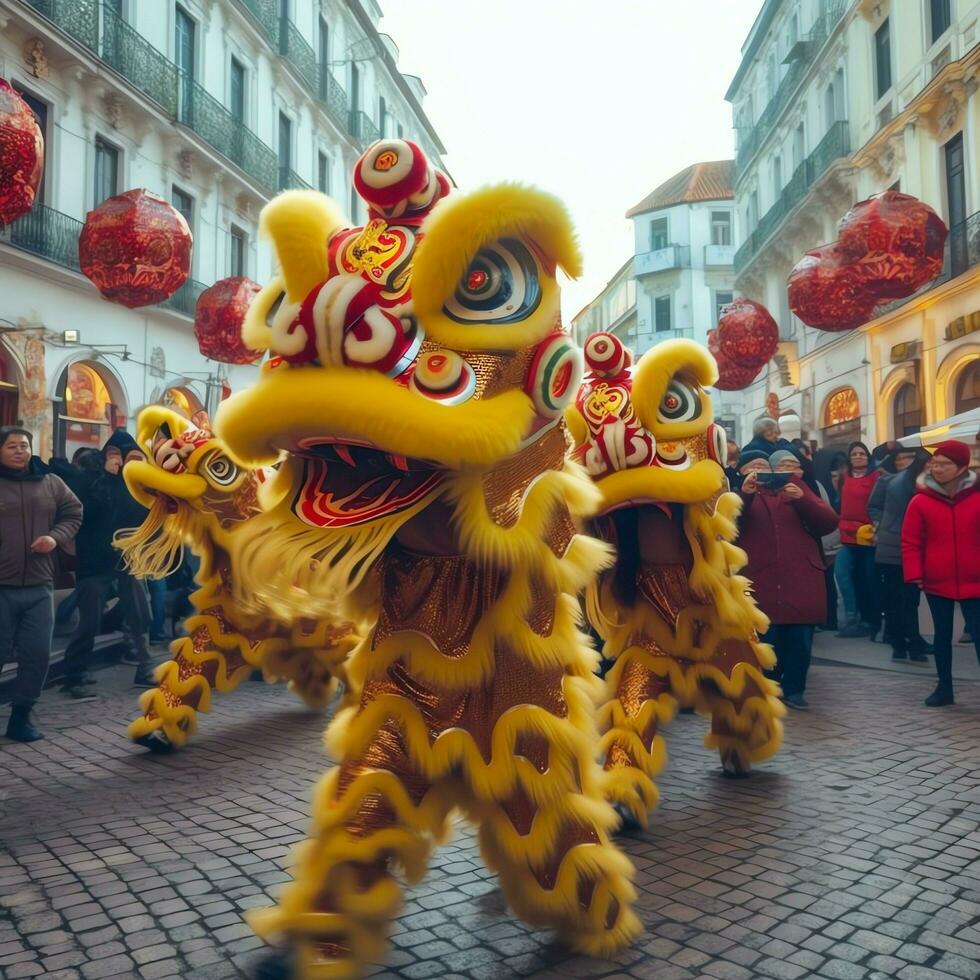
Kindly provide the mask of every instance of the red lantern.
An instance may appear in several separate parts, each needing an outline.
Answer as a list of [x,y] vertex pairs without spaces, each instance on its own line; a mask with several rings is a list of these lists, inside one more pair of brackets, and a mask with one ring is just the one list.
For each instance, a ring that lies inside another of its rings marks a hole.
[[869,320],[880,300],[868,286],[868,280],[862,275],[860,263],[849,262],[836,243],[806,253],[790,273],[788,284],[789,307],[804,323],[815,328],[830,331],[841,331],[858,327]]
[[889,190],[857,204],[840,221],[838,241],[842,253],[852,262],[858,263],[870,289],[880,300],[903,298],[910,295],[937,276],[942,271],[944,247],[947,235],[946,225],[933,209],[912,196]]
[[32,110],[6,80],[0,78],[0,225],[9,224],[30,211],[33,206],[42,175],[44,150],[43,135]]
[[194,329],[202,356],[229,364],[246,364],[255,361],[262,353],[244,346],[241,334],[244,319],[250,304],[261,288],[258,283],[244,276],[221,279],[204,291],[197,300]]
[[779,337],[777,324],[763,305],[749,299],[740,298],[725,307],[717,327],[717,346],[725,359],[742,368],[759,367],[767,363],[777,352]]
[[719,390],[732,391],[744,389],[754,380],[764,366],[765,362],[746,367],[738,365],[727,358],[720,349],[719,335],[720,331],[716,329],[708,332],[707,337],[708,347],[715,359],[717,364],[719,375],[713,386]]
[[171,296],[189,278],[192,236],[184,217],[162,198],[148,191],[134,189],[108,199],[88,214],[79,241],[79,257],[82,272],[93,282],[105,298],[131,308],[159,303]]

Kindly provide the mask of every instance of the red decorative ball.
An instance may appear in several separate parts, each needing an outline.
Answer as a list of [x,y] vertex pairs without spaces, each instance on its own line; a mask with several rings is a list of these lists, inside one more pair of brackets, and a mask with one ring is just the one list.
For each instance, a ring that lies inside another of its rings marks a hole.
[[213,360],[231,364],[246,364],[255,361],[262,353],[249,348],[243,343],[241,334],[244,318],[252,301],[261,289],[260,284],[243,275],[219,280],[203,292],[196,302],[194,332],[202,355]]
[[162,198],[148,191],[134,189],[108,199],[88,214],[79,241],[79,257],[82,272],[93,282],[105,298],[131,308],[159,303],[171,296],[189,278],[192,236],[184,217]]
[[940,274],[943,264],[943,254],[947,233],[946,225],[933,209],[912,196],[889,190],[856,204],[840,221],[838,241],[841,251],[852,262],[859,264],[870,289],[880,300],[905,298]]
[[744,389],[754,380],[764,366],[765,362],[747,367],[736,364],[727,358],[720,350],[719,329],[708,331],[707,338],[708,348],[716,360],[719,376],[713,386],[719,390],[732,391]]
[[836,243],[806,253],[791,272],[788,281],[788,294],[789,306],[793,313],[809,326],[828,331],[841,331],[856,328],[871,319],[876,305],[881,301],[878,295],[870,288],[859,263],[850,262]]
[[9,224],[30,211],[34,204],[43,169],[44,148],[43,135],[32,110],[6,80],[0,78],[0,225]]
[[739,367],[758,369],[769,361],[776,353],[779,341],[778,326],[766,308],[753,300],[740,298],[725,307],[717,328],[717,347],[726,360]]

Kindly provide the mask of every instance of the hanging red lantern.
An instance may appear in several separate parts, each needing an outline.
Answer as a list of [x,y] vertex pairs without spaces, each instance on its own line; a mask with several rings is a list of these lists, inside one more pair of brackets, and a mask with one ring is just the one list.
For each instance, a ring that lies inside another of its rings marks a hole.
[[707,347],[714,357],[718,368],[718,379],[712,386],[720,390],[731,391],[744,389],[752,382],[764,367],[766,362],[748,366],[741,366],[727,358],[720,348],[719,330],[715,329],[708,332],[707,337]]
[[870,319],[880,299],[869,289],[859,264],[850,262],[836,243],[806,253],[791,271],[788,281],[788,297],[790,310],[808,326],[827,331],[841,331],[858,327]]
[[260,351],[250,349],[243,343],[241,334],[243,321],[251,302],[261,289],[260,284],[243,275],[220,280],[201,293],[196,304],[194,331],[202,355],[213,360],[231,364],[245,364],[253,362],[261,355]]
[[6,80],[0,78],[0,226],[9,224],[30,211],[35,201],[43,170],[44,148],[43,134],[32,110]]
[[717,345],[722,355],[734,365],[745,368],[755,367],[757,370],[774,356],[778,348],[779,336],[777,324],[764,306],[750,299],[740,298],[725,306],[717,328]]
[[889,190],[856,204],[840,221],[838,241],[841,251],[852,262],[858,264],[870,291],[881,300],[904,298],[910,295],[942,272],[944,247],[947,236],[947,226],[933,209],[912,196]]
[[171,296],[189,278],[192,236],[184,217],[162,198],[148,191],[133,189],[108,199],[88,214],[79,241],[79,255],[81,270],[96,286],[106,299],[133,308],[159,303]]

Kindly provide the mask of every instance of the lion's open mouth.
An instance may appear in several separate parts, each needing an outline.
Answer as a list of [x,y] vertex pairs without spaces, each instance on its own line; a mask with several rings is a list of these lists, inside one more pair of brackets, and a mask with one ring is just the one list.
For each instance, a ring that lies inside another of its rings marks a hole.
[[294,511],[304,522],[312,526],[341,528],[371,522],[407,509],[422,500],[439,487],[447,473],[435,464],[409,458],[355,442],[305,439],[296,447],[303,460],[301,481],[294,502]]

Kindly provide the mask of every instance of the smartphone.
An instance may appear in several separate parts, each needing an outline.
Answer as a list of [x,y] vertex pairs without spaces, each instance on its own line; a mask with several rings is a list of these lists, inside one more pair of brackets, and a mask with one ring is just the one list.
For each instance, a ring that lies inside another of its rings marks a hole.
[[787,485],[791,481],[792,474],[786,473],[758,473],[756,476],[756,481],[758,485],[777,491]]

